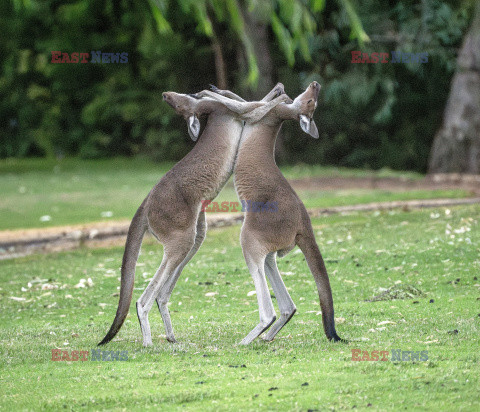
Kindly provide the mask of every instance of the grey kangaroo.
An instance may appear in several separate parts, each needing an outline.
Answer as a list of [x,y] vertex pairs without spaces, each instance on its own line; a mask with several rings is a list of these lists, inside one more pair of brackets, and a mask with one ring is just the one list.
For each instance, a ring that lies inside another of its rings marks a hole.
[[[320,300],[324,330],[328,339],[336,341],[342,340],[338,335],[335,328],[333,301],[329,279],[323,259],[315,239],[313,229],[306,208],[277,166],[273,157],[276,138],[284,120],[298,120],[303,131],[315,138],[319,137],[317,128],[312,118],[317,102],[320,86],[317,82],[312,82],[305,91],[290,104],[283,103],[276,106],[257,122],[247,122],[243,129],[234,172],[234,182],[239,199],[247,205],[240,239],[244,256],[255,285],[259,308],[260,322],[240,343],[249,344],[271,326],[264,339],[270,341],[292,317],[296,311],[296,307],[285,286],[278,270],[276,262],[277,253],[281,258],[298,245],[304,255],[315,280]],[[268,277],[279,305],[280,317],[277,321],[265,275]],[[244,100],[231,92],[214,88],[215,92],[221,94],[217,100],[224,102],[226,97],[238,100]],[[274,211],[269,207],[259,209],[253,205],[275,205]],[[263,107],[250,112],[252,119],[257,111],[265,113]],[[205,91],[202,95],[215,98],[213,93]]]
[[164,252],[161,264],[153,278],[137,302],[137,313],[143,337],[143,345],[148,346],[152,344],[148,313],[156,299],[166,331],[166,339],[171,342],[176,342],[167,305],[174,287],[184,267],[199,249],[205,237],[206,229],[205,213],[201,211],[202,201],[214,199],[233,172],[233,168],[243,124],[242,117],[255,108],[262,107],[272,108],[287,98],[283,94],[283,85],[279,84],[260,102],[234,102],[220,103],[209,98],[198,100],[191,96],[169,92],[163,94],[163,99],[187,120],[189,133],[193,140],[197,139],[200,130],[199,115],[208,114],[206,126],[198,142],[192,150],[168,172],[150,192],[133,217],[127,236],[121,271],[121,282],[119,302],[116,314],[110,329],[99,345],[106,344],[117,334],[129,311],[134,284],[135,268],[144,234],[148,229],[164,246]]

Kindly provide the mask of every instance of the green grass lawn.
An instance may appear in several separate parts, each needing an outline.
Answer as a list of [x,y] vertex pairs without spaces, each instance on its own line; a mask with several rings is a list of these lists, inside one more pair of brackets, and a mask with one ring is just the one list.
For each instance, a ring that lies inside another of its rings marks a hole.
[[[88,161],[76,159],[52,160],[0,160],[0,230],[21,228],[46,227],[118,219],[131,219],[137,208],[152,188],[171,167],[171,163],[155,164],[149,161],[138,159],[118,159],[94,161]],[[350,190],[322,191],[303,190],[298,192],[307,207],[325,207],[382,201],[410,199],[425,199],[443,197],[463,197],[468,194],[462,190],[436,191],[417,191],[405,192],[381,190]],[[322,176],[362,177],[363,176],[421,178],[418,174],[381,170],[377,172],[316,166],[299,165],[282,168],[287,178],[296,178]],[[216,200],[233,202],[238,200],[231,180]]]
[[[479,205],[426,211],[362,213],[313,219],[314,228],[328,268],[334,296],[338,334],[350,340],[349,344],[331,344],[324,336],[315,285],[302,255],[295,250],[279,261],[279,268],[299,311],[272,343],[257,341],[245,348],[236,345],[258,321],[256,297],[248,295],[254,288],[239,247],[239,226],[211,230],[198,254],[185,269],[173,294],[170,308],[178,344],[166,343],[160,315],[154,306],[150,316],[154,346],[146,349],[141,347],[141,335],[133,304],[127,321],[116,338],[105,350],[128,351],[128,361],[54,362],[50,360],[53,348],[91,351],[108,330],[116,309],[118,280],[122,249],[88,250],[36,256],[0,262],[0,409],[11,410],[146,410],[339,410],[355,408],[361,410],[479,410],[480,358],[478,352],[480,327],[480,257]],[[352,362],[352,349],[379,350],[428,351],[428,360],[423,362]],[[138,298],[159,264],[163,250],[150,239],[141,251],[133,300]],[[424,296],[401,300],[365,301],[395,285],[411,285],[423,292]],[[94,285],[84,288],[74,288],[81,279],[91,278]]]

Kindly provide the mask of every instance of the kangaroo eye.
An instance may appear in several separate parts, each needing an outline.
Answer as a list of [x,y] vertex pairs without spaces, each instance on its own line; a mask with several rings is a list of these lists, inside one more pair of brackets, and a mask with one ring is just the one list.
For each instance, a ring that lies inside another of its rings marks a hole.
[[308,104],[313,101],[313,99],[309,99],[307,103]]

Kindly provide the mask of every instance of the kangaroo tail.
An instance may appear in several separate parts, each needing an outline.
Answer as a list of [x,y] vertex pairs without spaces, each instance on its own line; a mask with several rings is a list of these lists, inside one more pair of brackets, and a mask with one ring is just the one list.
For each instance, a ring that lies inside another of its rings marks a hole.
[[121,272],[120,296],[117,311],[114,320],[107,334],[98,345],[104,345],[113,339],[123,324],[128,313],[131,301],[134,286],[135,272],[136,264],[144,235],[147,229],[147,222],[145,210],[146,198],[137,211],[133,218],[128,231],[122,265]]
[[296,243],[304,254],[308,265],[313,275],[318,291],[322,313],[322,318],[324,330],[326,335],[329,340],[340,341],[344,341],[336,334],[334,316],[333,299],[329,279],[321,253],[315,240],[312,232],[311,236],[298,235],[296,239]]

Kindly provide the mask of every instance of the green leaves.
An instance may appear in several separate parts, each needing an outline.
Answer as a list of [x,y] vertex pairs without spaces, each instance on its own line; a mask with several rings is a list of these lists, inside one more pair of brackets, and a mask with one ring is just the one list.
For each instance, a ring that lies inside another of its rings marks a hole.
[[312,0],[311,3],[312,8],[313,12],[318,12],[323,11],[323,10],[325,7],[326,0]]
[[[354,166],[424,168],[434,133],[443,110],[451,77],[456,67],[456,54],[470,20],[473,0],[462,2],[429,0],[413,8],[411,0],[400,0],[393,6],[381,0],[242,0],[158,0],[117,2],[110,0],[80,0],[60,3],[56,0],[8,0],[0,3],[0,22],[4,41],[0,42],[0,144],[0,157],[59,155],[108,156],[141,152],[153,158],[177,160],[191,148],[186,135],[184,121],[162,101],[161,91],[194,92],[216,81],[218,61],[223,62],[223,77],[230,88],[246,96],[278,80],[284,82],[288,92],[293,96],[314,79],[323,84],[315,119],[324,138],[312,143],[298,138],[298,124],[285,124],[283,160],[333,163]],[[51,64],[51,50],[89,53],[93,50],[129,53],[129,64]],[[351,50],[366,52],[428,52],[428,63],[370,64],[351,64]]]
[[[255,88],[258,82],[259,71],[258,60],[253,44],[256,40],[246,31],[244,17],[246,13],[259,24],[265,23],[271,26],[279,49],[285,58],[288,65],[292,68],[297,60],[297,51],[305,62],[311,62],[311,51],[310,39],[316,35],[317,27],[314,14],[324,11],[326,0],[313,0],[308,3],[300,0],[264,0],[260,1],[252,0],[194,0],[150,0],[154,16],[159,33],[165,33],[171,30],[171,26],[166,19],[164,13],[169,7],[179,6],[184,13],[197,23],[197,31],[210,38],[214,35],[214,30],[212,18],[216,18],[219,22],[226,23],[243,48],[247,59],[248,69],[246,83],[251,87]],[[361,45],[369,39],[354,8],[349,0],[337,0],[343,5],[349,17],[352,31],[352,38],[357,39]]]
[[[287,60],[288,66],[293,66],[296,61],[295,55],[298,50],[301,54],[303,59],[309,63],[311,60],[311,53],[309,39],[314,36],[317,29],[316,23],[309,8],[301,1],[277,0],[275,3],[279,13],[271,12],[271,22],[272,28],[280,48]],[[318,10],[321,5],[317,4],[313,11]]]
[[271,17],[272,28],[275,34],[280,47],[284,54],[287,59],[288,64],[292,67],[295,62],[295,58],[294,53],[295,49],[293,40],[288,30],[282,23],[274,12]]
[[197,29],[202,33],[208,37],[213,37],[213,29],[212,24],[210,20],[207,15],[206,7],[205,3],[199,1],[192,4],[193,13],[196,20],[198,24]]
[[234,31],[241,41],[246,53],[248,64],[248,71],[247,84],[255,88],[258,83],[259,71],[257,60],[251,40],[245,31],[245,25],[241,11],[238,4],[237,0],[225,0],[226,5],[229,18],[228,21],[231,25]]
[[350,37],[357,40],[362,48],[365,42],[369,42],[370,38],[364,30],[362,24],[358,15],[350,0],[338,0],[343,6],[349,18],[351,26],[351,33]]
[[172,31],[171,26],[165,18],[162,12],[163,7],[162,7],[164,2],[160,0],[150,0],[149,2],[153,17],[156,23],[157,30],[161,34],[167,33]]

